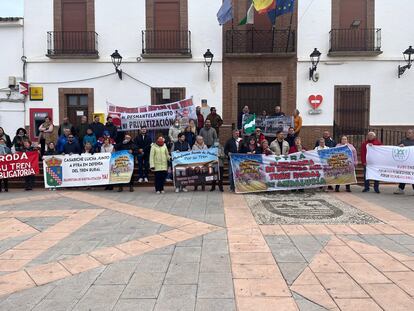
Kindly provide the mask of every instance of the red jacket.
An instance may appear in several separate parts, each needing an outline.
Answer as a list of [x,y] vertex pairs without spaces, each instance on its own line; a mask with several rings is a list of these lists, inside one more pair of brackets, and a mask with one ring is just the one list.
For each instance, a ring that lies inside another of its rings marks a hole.
[[374,140],[370,141],[371,140],[366,140],[366,141],[362,143],[361,148],[361,159],[362,165],[366,166],[367,147],[368,144],[377,145],[382,145],[382,142],[379,140],[375,138]]
[[202,128],[204,127],[204,116],[200,113],[201,114],[197,114],[197,127],[201,129]]
[[[289,154],[293,153],[297,153],[298,151],[297,146],[295,145],[291,147],[290,146]],[[302,151],[307,151],[307,149],[303,147],[302,146]]]

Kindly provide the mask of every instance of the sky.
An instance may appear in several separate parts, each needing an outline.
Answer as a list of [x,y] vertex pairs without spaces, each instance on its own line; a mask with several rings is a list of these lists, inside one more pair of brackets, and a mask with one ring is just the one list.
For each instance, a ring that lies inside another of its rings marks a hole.
[[23,15],[23,4],[24,0],[0,0],[0,17],[22,17]]

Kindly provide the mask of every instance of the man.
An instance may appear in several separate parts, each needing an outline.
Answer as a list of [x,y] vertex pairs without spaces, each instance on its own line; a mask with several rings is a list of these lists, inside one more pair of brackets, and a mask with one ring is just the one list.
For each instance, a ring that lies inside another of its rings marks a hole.
[[[171,152],[186,152],[191,150],[190,146],[186,140],[185,139],[185,134],[183,133],[179,133],[177,142],[174,143],[172,148]],[[179,187],[177,186],[175,190],[176,194],[177,193],[181,191],[186,192],[188,191],[185,186],[181,186]]]
[[64,116],[62,124],[59,126],[58,133],[59,136],[63,134],[65,129],[69,129],[73,134],[75,133],[75,129],[73,125],[69,122],[69,118]]
[[218,137],[216,130],[211,126],[211,121],[208,119],[206,119],[204,127],[201,129],[199,135],[203,137],[204,141],[204,142],[207,146],[209,148],[212,146],[217,139]]
[[[399,146],[402,147],[410,146],[414,146],[414,129],[409,129],[406,134],[406,138],[401,141]],[[404,194],[405,185],[407,185],[403,183],[400,183],[397,190],[393,193],[396,194]],[[412,184],[412,187],[414,191],[414,184]]]
[[77,126],[76,131],[77,137],[78,135],[78,140],[81,142],[83,142],[83,139],[86,135],[87,129],[89,128],[89,124],[87,122],[87,116],[82,116],[81,119],[81,123]]
[[[136,148],[131,139],[131,136],[127,134],[126,133],[124,140],[120,143],[115,145],[115,150],[118,151],[127,150],[130,154],[134,154],[134,152],[136,149]],[[123,190],[123,186],[125,185],[129,185],[129,191],[132,192],[134,191],[133,185],[134,181],[133,179],[133,175],[132,173],[131,178],[129,184],[121,184],[119,187],[118,192],[122,192]]]
[[[325,141],[325,145],[330,148],[336,147],[337,144],[332,138],[329,131],[324,131],[323,133],[323,137]],[[315,148],[319,146],[319,139],[318,139],[315,144]]]
[[199,106],[196,107],[197,123],[197,133],[201,132],[200,131],[204,126],[204,117],[202,113],[201,112],[201,107]]
[[66,144],[68,140],[68,136],[71,135],[73,136],[70,129],[68,128],[67,128],[63,130],[63,134],[59,136],[58,141],[57,139],[56,149],[59,154],[64,152],[64,147]]
[[[366,179],[366,169],[367,161],[366,163],[367,150],[367,146],[370,145],[382,145],[381,141],[380,141],[376,138],[376,134],[373,132],[369,132],[367,135],[367,140],[362,143],[361,148],[361,161],[364,168],[364,188],[362,192],[369,192],[370,190],[370,181]],[[374,190],[376,193],[380,193],[379,188],[379,181],[374,181]]]
[[219,130],[223,123],[223,121],[220,115],[218,114],[217,114],[215,106],[210,108],[210,113],[207,117],[206,120],[210,120],[212,128],[214,128],[216,131],[218,137],[219,135]]
[[[118,131],[117,127],[113,124],[113,118],[110,116],[108,116],[107,119],[107,123],[105,125],[105,130],[109,132],[110,137],[114,140],[116,140],[117,136],[117,131]],[[98,136],[97,138],[99,138]]]
[[98,138],[102,137],[105,130],[105,126],[100,122],[100,118],[97,114],[94,118],[94,121],[89,125],[89,129],[90,127],[97,138]]
[[288,134],[287,135],[286,140],[289,144],[290,148],[291,147],[295,146],[295,142],[296,136],[295,129],[292,127],[291,126],[288,130]]
[[224,147],[224,152],[227,157],[228,157],[229,161],[229,175],[230,187],[230,191],[234,192],[235,191],[235,187],[230,160],[230,158],[231,154],[236,153],[234,154],[239,153],[240,147],[240,134],[239,130],[235,129],[232,133],[232,138],[229,139],[226,143]]
[[82,152],[82,150],[79,144],[73,134],[69,134],[67,137],[67,141],[63,148],[63,153],[66,154],[72,155],[73,154],[81,154]]
[[134,143],[137,149],[138,171],[138,182],[141,183],[143,182],[148,183],[149,163],[149,159],[152,140],[148,133],[146,126],[142,126],[139,135],[134,139]]
[[275,111],[273,115],[271,116],[276,117],[286,116],[285,115],[285,113],[281,111],[281,107],[279,106],[275,106]]
[[237,127],[240,129],[242,129],[244,121],[250,116],[250,113],[249,108],[247,105],[243,107],[242,111],[239,116],[238,121]]
[[273,151],[275,155],[279,156],[282,155],[288,155],[290,147],[288,142],[285,140],[284,139],[284,135],[282,131],[277,131],[276,135],[276,139],[270,144],[270,148],[272,152]]

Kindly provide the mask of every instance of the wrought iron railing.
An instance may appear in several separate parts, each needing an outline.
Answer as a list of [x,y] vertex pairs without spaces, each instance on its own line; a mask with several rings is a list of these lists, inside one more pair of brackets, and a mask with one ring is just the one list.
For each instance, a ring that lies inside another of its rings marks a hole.
[[296,44],[295,31],[287,29],[281,30],[272,29],[270,30],[257,30],[253,28],[246,30],[227,30],[225,38],[225,52],[229,54],[233,53],[238,54],[271,53],[294,53],[296,50]]
[[343,52],[364,51],[381,52],[381,29],[361,29],[357,28],[355,29],[352,28],[348,29],[332,29],[330,32],[330,52]]
[[47,33],[47,38],[48,48],[47,53],[49,56],[70,55],[98,55],[98,35],[96,32],[86,31],[67,31],[59,32],[53,31]]
[[187,55],[191,54],[191,31],[171,30],[143,30],[142,33],[142,54],[180,54]]

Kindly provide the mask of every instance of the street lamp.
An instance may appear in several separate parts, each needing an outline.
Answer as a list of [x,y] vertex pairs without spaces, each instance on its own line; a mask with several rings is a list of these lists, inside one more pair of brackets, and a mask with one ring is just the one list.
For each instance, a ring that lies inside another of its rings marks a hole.
[[414,59],[413,60],[414,50],[412,46],[408,46],[410,47],[403,52],[404,58],[407,63],[407,65],[403,66],[398,65],[398,78],[400,78],[404,73],[407,69],[410,69]]
[[205,64],[208,68],[208,81],[210,81],[210,66],[211,66],[213,61],[214,55],[215,54],[211,53],[210,49],[207,49],[203,56],[205,61]]
[[118,52],[118,50],[115,50],[115,52],[111,54],[111,59],[116,71],[116,72],[121,80],[122,80],[122,71],[123,70],[119,69],[120,64],[121,66],[122,61],[122,57]]
[[309,70],[309,80],[316,82],[318,81],[318,77],[314,75],[317,69],[317,66],[320,60],[321,53],[315,48],[313,52],[310,55],[312,66]]

